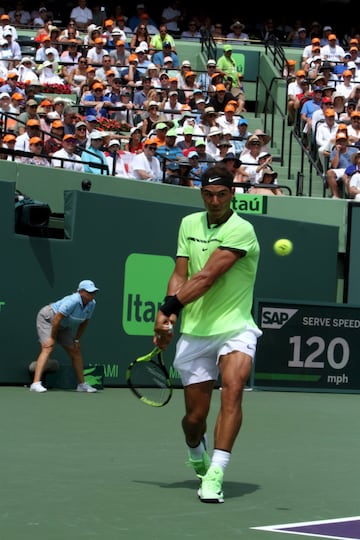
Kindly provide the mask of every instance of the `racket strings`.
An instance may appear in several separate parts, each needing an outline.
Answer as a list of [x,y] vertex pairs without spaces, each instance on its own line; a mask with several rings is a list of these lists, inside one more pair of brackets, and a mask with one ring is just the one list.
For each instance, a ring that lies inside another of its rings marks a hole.
[[159,365],[151,361],[145,362],[135,362],[131,370],[130,381],[131,385],[138,395],[155,405],[161,405],[167,402],[171,393],[171,384],[166,374]]

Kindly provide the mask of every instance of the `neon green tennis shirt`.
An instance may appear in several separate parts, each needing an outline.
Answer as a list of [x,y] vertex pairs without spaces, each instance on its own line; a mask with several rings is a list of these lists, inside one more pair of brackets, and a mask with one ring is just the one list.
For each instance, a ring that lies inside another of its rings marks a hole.
[[228,248],[235,251],[243,250],[247,254],[238,260],[226,273],[219,277],[208,291],[202,297],[184,307],[182,313],[180,332],[196,336],[210,336],[237,330],[241,331],[249,327],[256,328],[251,312],[253,300],[253,290],[255,281],[260,250],[257,238],[253,226],[235,213],[224,223],[219,226],[208,226],[206,212],[199,212],[188,215],[182,220],[179,231],[177,257],[188,257],[189,278],[203,269],[212,252],[218,248]]

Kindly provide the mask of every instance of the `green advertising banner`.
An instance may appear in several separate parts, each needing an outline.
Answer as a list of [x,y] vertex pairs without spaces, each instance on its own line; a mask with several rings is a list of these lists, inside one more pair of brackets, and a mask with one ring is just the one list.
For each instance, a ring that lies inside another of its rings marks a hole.
[[356,306],[349,306],[334,304],[325,304],[315,305],[303,303],[259,300],[256,306],[256,320],[263,333],[258,342],[252,384],[254,388],[264,389],[345,392],[360,392],[360,367],[359,358],[360,336],[360,308]]

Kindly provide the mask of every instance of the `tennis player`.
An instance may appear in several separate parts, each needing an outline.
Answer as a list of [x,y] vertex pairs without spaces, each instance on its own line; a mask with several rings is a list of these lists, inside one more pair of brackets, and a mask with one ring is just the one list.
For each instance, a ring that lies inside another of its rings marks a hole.
[[[204,503],[223,503],[224,499],[222,487],[224,472],[230,460],[232,449],[242,423],[242,398],[245,385],[251,375],[252,365],[258,339],[262,333],[253,320],[252,314],[253,292],[259,257],[259,245],[253,226],[231,210],[231,202],[234,195],[233,175],[221,164],[209,168],[203,175],[201,193],[206,211],[191,214],[183,218],[179,229],[176,264],[168,284],[167,295],[157,314],[153,342],[164,350],[174,335],[168,331],[170,321],[174,326],[181,311],[181,335],[177,344],[174,367],[179,371],[184,388],[185,412],[182,422],[190,463],[201,480],[198,496]],[[221,375],[221,404],[214,431],[214,450],[211,458],[207,451],[207,420],[213,388]]]
[[37,359],[33,382],[30,387],[30,391],[42,393],[48,391],[43,385],[41,379],[44,369],[57,342],[62,346],[70,357],[78,382],[77,391],[90,393],[97,392],[96,388],[92,387],[84,381],[83,366],[83,360],[80,345],[80,340],[93,314],[96,305],[95,294],[99,290],[91,280],[82,280],[79,284],[76,292],[41,308],[36,319],[37,332],[41,346],[41,352]]

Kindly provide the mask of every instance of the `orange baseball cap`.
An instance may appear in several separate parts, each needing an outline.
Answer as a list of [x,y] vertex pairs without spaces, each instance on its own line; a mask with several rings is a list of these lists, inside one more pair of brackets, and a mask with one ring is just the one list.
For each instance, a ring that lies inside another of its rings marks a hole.
[[17,78],[19,76],[17,72],[15,71],[9,71],[7,75],[8,80],[9,79],[13,78]]
[[2,14],[0,18],[2,20],[10,20],[10,18],[8,14]]
[[34,136],[36,137],[31,137],[29,141],[29,143],[30,145],[39,143],[43,143],[42,139],[40,137]]
[[126,43],[122,40],[118,40],[116,43],[116,46],[124,46],[125,44]]
[[350,77],[354,74],[350,71],[352,70],[347,69],[349,70],[344,70],[343,73],[343,77],[350,76]]
[[44,99],[40,104],[40,106],[44,107],[48,106],[52,106],[53,104],[53,102],[47,99]]
[[128,58],[128,61],[131,62],[138,62],[138,56],[137,58],[136,54],[130,54]]
[[15,99],[17,101],[21,101],[25,99],[23,95],[21,93],[17,92],[15,92],[15,93],[11,95],[11,99]]
[[104,21],[104,26],[107,27],[105,26],[109,26],[113,25],[114,21],[112,19],[108,19]]
[[338,37],[334,34],[329,34],[327,39],[330,41],[336,40],[337,38]]
[[152,144],[156,145],[157,147],[158,142],[157,138],[153,137],[146,139],[143,143],[144,147],[145,146]]
[[296,76],[298,77],[301,77],[306,75],[304,70],[299,70],[296,72]]
[[336,140],[345,139],[345,140],[347,139],[347,135],[344,133],[337,133],[336,136]]
[[62,140],[64,141],[71,140],[77,141],[76,140],[76,139],[75,135],[71,134],[68,134],[64,135],[64,136]]
[[12,134],[8,134],[3,137],[3,142],[6,143],[11,142],[15,142],[16,140],[16,136]]
[[33,127],[35,126],[40,127],[40,122],[38,120],[34,119],[31,119],[27,121],[26,126]]
[[97,37],[94,41],[95,44],[104,44],[104,42],[103,38],[99,37]]
[[62,121],[60,120],[54,120],[51,125],[51,127],[55,129],[62,128],[64,127],[64,125]]
[[311,43],[314,44],[320,44],[320,38],[316,37],[314,37],[313,39],[312,37]]
[[89,72],[94,72],[96,71],[95,67],[91,66],[87,67],[86,71]]
[[104,86],[100,83],[96,82],[92,87],[93,90],[99,89],[103,90],[104,88]]
[[224,84],[220,83],[218,84],[217,84],[215,88],[217,92],[220,91],[226,91],[226,88]]
[[336,114],[334,110],[330,107],[326,109],[324,114],[325,114],[326,117],[335,117],[335,113]]
[[235,107],[232,105],[227,104],[224,109],[224,112],[235,112]]

